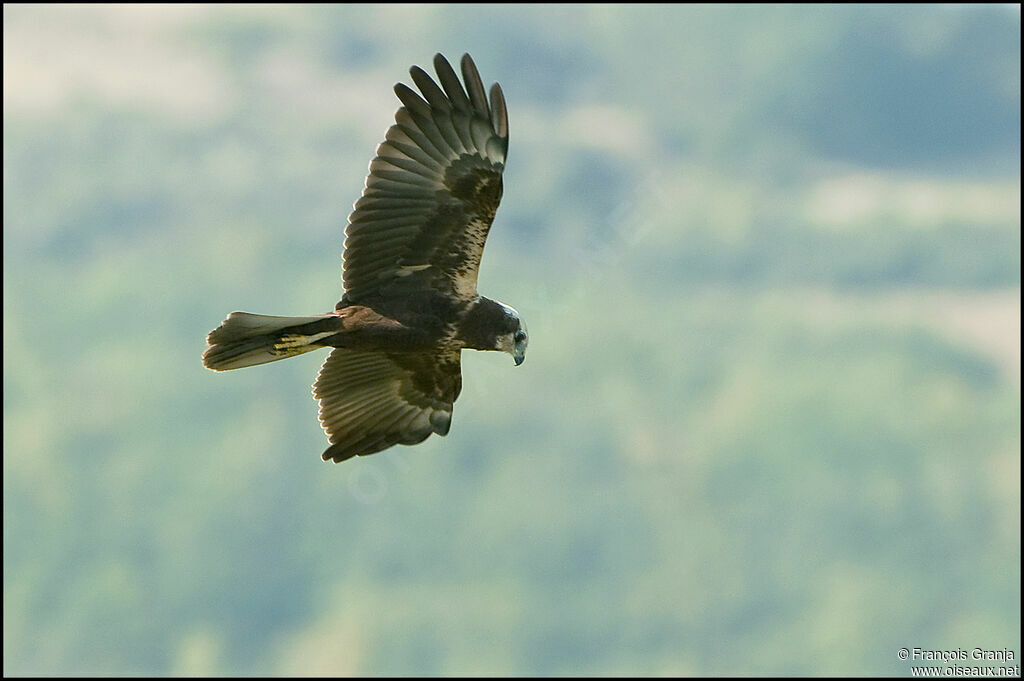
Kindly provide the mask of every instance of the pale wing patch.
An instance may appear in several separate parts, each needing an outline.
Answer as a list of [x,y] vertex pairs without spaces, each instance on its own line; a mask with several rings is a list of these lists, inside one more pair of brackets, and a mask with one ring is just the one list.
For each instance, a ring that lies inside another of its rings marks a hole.
[[463,300],[473,300],[476,296],[479,267],[490,226],[490,221],[475,220],[470,222],[463,237],[462,252],[464,265],[454,270],[452,282],[456,295]]
[[405,277],[429,268],[431,264],[421,264],[419,265],[407,265],[399,267],[396,272],[397,276],[401,277]]

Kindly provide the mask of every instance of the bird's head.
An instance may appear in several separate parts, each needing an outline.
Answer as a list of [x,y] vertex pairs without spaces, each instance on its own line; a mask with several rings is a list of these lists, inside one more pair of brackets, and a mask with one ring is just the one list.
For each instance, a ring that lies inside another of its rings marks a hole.
[[516,366],[520,365],[524,361],[529,339],[527,330],[517,311],[509,306],[499,303],[505,312],[504,327],[509,330],[498,338],[498,350],[509,353],[513,356]]

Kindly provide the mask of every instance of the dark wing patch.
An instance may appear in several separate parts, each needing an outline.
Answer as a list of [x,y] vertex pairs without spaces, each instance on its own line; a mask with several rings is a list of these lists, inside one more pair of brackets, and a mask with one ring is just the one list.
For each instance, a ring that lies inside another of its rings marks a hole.
[[433,59],[440,86],[417,66],[409,71],[422,96],[400,83],[394,89],[403,104],[370,166],[370,171],[362,197],[356,203],[346,230],[344,277],[347,301],[356,302],[376,293],[400,293],[417,288],[433,288],[467,301],[475,298],[477,274],[485,241],[501,197],[503,172],[508,142],[508,121],[504,97],[498,84],[492,85],[489,102],[473,60],[465,54],[460,65],[466,89],[446,59],[439,54]]
[[453,405],[461,389],[460,351],[419,353],[389,353],[335,348],[324,362],[312,390],[320,405],[319,418],[332,446],[323,453],[322,459],[339,462],[357,455],[369,455],[398,444],[418,444],[434,432],[444,436],[450,429]]

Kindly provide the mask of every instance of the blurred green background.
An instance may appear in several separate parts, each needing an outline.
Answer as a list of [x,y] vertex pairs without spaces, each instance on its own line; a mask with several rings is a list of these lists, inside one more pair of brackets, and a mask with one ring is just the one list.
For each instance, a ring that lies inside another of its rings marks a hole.
[[[909,674],[898,648],[1020,648],[1020,9],[933,6],[4,6],[4,673],[10,675]],[[202,369],[204,338],[231,310],[297,315],[329,311],[340,296],[341,230],[398,103],[390,87],[438,52],[473,55],[486,82],[501,81],[509,104],[512,133],[505,194],[482,266],[480,291],[517,307],[532,333],[525,365],[495,353],[464,353],[464,388],[450,436],[333,466],[318,458],[325,444],[309,389],[325,352],[224,375]]]

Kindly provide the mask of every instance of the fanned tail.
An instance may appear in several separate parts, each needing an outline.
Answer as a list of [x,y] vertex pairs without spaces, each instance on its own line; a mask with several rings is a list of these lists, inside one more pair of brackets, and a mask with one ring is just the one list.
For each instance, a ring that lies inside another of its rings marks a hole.
[[323,315],[308,317],[287,317],[259,315],[242,312],[232,312],[220,326],[208,335],[207,342],[210,346],[203,355],[203,365],[212,370],[224,371],[267,363],[306,353],[324,347],[315,341],[334,334],[335,330],[327,330],[309,326],[327,320],[327,324],[333,321],[334,315]]

